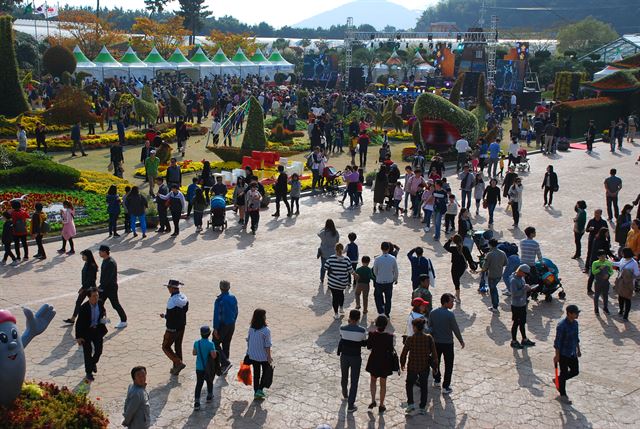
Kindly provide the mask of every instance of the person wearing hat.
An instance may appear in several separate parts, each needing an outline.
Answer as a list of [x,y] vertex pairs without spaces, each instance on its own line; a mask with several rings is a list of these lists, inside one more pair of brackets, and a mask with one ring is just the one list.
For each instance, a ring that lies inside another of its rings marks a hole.
[[579,364],[578,359],[581,355],[578,320],[580,310],[577,306],[572,304],[566,307],[566,317],[559,322],[556,328],[556,336],[554,342],[555,355],[553,359],[554,365],[559,366],[560,371],[559,378],[559,384],[557,388],[560,394],[558,400],[569,405],[572,403],[567,396],[566,387],[566,381],[578,375],[579,373]]
[[[407,400],[406,414],[411,414],[415,409],[413,394],[414,385],[418,382],[420,389],[420,396],[419,413],[425,416],[428,393],[428,379],[430,367],[437,367],[438,355],[433,337],[429,334],[425,333],[426,321],[424,318],[415,318],[411,324],[411,336],[409,336],[404,344],[400,357],[400,364],[403,371],[407,368],[406,386]],[[421,300],[419,297],[413,300]]]
[[217,359],[217,353],[215,344],[208,338],[211,333],[211,328],[207,325],[203,325],[200,329],[201,338],[194,342],[192,354],[196,356],[196,382],[194,404],[194,410],[200,410],[200,400],[202,388],[205,381],[207,385],[207,391],[206,402],[211,402],[213,398],[213,378],[210,379],[205,377],[205,367],[206,369],[208,359]]
[[[511,277],[510,282],[512,320],[513,322],[511,330],[512,340],[510,344],[512,348],[521,349],[526,346],[535,346],[535,343],[531,341],[527,338],[525,328],[527,312],[527,296],[531,288],[526,282],[525,278],[531,271],[531,267],[526,264],[521,264],[516,271]],[[519,328],[522,338],[521,344],[516,340],[516,336]]]
[[117,329],[121,329],[127,327],[127,316],[119,301],[118,294],[117,271],[117,265],[115,261],[110,255],[110,248],[106,245],[101,245],[99,248],[99,255],[102,259],[100,274],[99,290],[101,293],[101,300],[104,304],[108,299],[118,314],[120,321],[115,327]]
[[220,352],[221,357],[222,373],[226,375],[229,369],[233,365],[229,362],[230,352],[230,346],[233,336],[238,313],[238,303],[236,297],[229,292],[230,288],[230,282],[226,280],[220,280],[219,287],[221,292],[216,298],[214,303],[213,320],[213,340]]
[[406,334],[403,339],[404,341],[408,337],[412,336],[414,332],[412,322],[419,318],[426,320],[426,314],[427,306],[431,303],[420,297],[412,298],[411,304],[412,306],[412,310],[408,316],[407,321],[407,327]]
[[[166,312],[159,315],[166,320],[166,329],[163,340],[162,346],[162,350],[172,362],[173,366],[170,372],[173,375],[177,375],[187,366],[183,363],[182,356],[182,344],[186,322],[186,317],[189,307],[188,298],[179,290],[183,284],[177,280],[169,280],[166,286],[170,294],[167,304]],[[172,348],[174,345],[175,351]]]
[[432,295],[429,289],[431,285],[431,279],[429,274],[424,274],[420,274],[420,280],[419,284],[417,288],[413,290],[412,295],[412,299],[417,298],[421,298],[428,303],[427,304],[425,313],[425,317],[428,317],[430,312],[432,308]]
[[154,190],[155,181],[158,176],[158,170],[160,162],[159,158],[156,155],[156,150],[151,149],[149,152],[149,156],[143,161],[144,163],[147,179],[149,186],[149,194],[152,198],[155,197]]

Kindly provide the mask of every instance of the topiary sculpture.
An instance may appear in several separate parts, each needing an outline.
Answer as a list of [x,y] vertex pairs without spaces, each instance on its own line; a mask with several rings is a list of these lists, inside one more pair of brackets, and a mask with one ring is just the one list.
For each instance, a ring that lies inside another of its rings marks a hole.
[[173,95],[170,95],[168,107],[168,111],[170,116],[174,117],[185,116],[186,114],[186,107],[184,103],[177,97]]
[[450,123],[456,127],[462,136],[463,136],[469,141],[476,141],[479,134],[479,128],[478,121],[472,113],[453,104],[444,98],[428,92],[420,95],[416,100],[414,107],[414,114],[420,122],[425,119],[440,120],[444,120]]
[[42,60],[44,69],[49,73],[55,77],[60,77],[60,79],[65,71],[72,75],[75,71],[77,63],[76,59],[71,51],[65,47],[60,45],[55,46],[52,46],[45,51]]
[[154,98],[151,88],[147,84],[142,89],[140,97],[135,98],[134,103],[134,108],[136,113],[140,119],[144,119],[147,124],[155,124],[156,121],[159,114],[159,110]]
[[18,76],[18,67],[17,63],[12,25],[12,17],[8,15],[0,16],[0,57],[2,61],[0,65],[0,92],[2,99],[0,103],[0,114],[9,117],[13,117],[30,110],[23,90],[22,90]]
[[493,110],[492,109],[491,103],[487,100],[486,95],[485,81],[484,74],[481,73],[478,78],[477,99],[477,106],[471,111],[477,119],[479,129],[482,130],[486,127],[486,115]]
[[247,123],[241,146],[243,150],[249,150],[264,151],[267,145],[267,142],[264,130],[264,117],[263,110],[258,100],[252,96],[249,101],[249,106],[248,110]]
[[451,94],[450,95],[449,100],[453,105],[459,106],[460,98],[464,84],[466,74],[464,72],[459,75],[454,84],[451,90]]

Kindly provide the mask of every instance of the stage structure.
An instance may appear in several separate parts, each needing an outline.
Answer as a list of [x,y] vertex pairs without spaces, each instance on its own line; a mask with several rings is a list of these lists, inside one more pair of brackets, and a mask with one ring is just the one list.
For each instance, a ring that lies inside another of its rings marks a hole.
[[345,81],[348,88],[349,71],[353,65],[352,55],[354,42],[369,43],[383,41],[394,41],[399,44],[405,43],[409,40],[415,40],[427,43],[425,47],[432,50],[439,44],[445,45],[450,47],[467,44],[484,45],[486,50],[487,66],[487,84],[491,85],[495,84],[496,66],[496,50],[499,35],[497,27],[498,17],[494,15],[491,19],[491,27],[489,31],[445,32],[367,32],[355,31],[352,17],[347,18],[347,27],[345,33],[344,47],[345,51]]

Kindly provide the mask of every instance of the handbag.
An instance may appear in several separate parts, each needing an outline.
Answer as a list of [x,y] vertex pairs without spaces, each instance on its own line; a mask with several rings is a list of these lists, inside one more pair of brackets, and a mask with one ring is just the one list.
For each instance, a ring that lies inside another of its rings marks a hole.
[[261,383],[262,384],[264,388],[270,388],[272,384],[273,380],[274,366],[270,364],[267,364],[265,368],[262,376]]
[[110,162],[108,165],[107,169],[110,173],[111,172],[114,170],[114,166],[113,162]]
[[391,366],[392,372],[399,372],[400,370],[400,364],[398,355],[395,349],[396,348],[392,348],[391,355]]
[[239,369],[237,376],[238,381],[239,381],[245,385],[250,386],[252,383],[252,377],[251,366],[242,362]]
[[[631,263],[635,263],[635,260],[631,260],[624,266],[619,268],[619,274],[615,281],[615,285],[614,287],[617,293],[622,297],[626,299],[631,299],[633,295],[634,290],[634,286],[633,277],[632,273],[624,269]],[[624,273],[627,271],[627,274]]]
[[486,199],[483,199],[482,202],[482,206],[484,209],[488,208],[488,203]]

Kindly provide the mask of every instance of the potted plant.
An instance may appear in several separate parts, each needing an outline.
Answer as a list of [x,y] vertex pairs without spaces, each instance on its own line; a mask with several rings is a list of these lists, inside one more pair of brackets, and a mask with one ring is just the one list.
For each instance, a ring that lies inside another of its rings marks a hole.
[[158,225],[159,220],[158,216],[158,212],[156,204],[152,201],[151,200],[148,208],[146,212],[146,221],[148,229],[156,228]]

